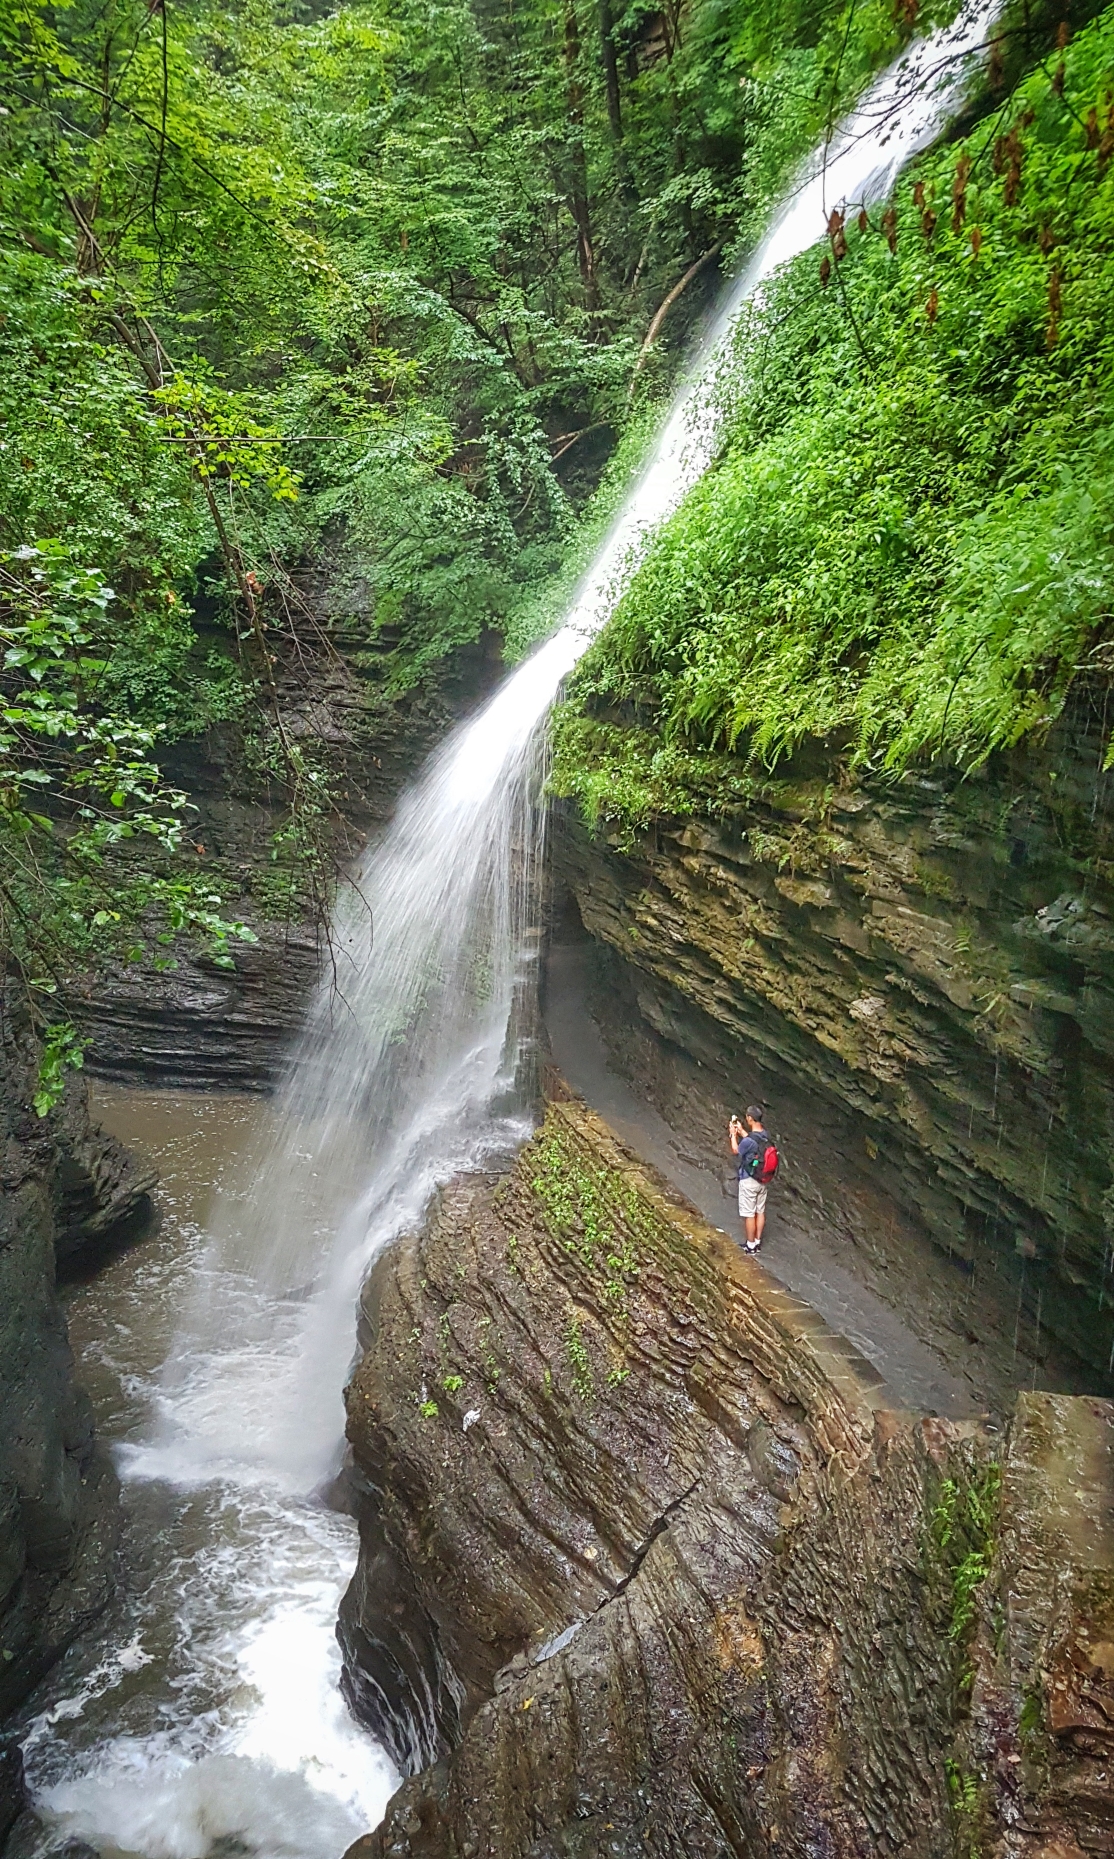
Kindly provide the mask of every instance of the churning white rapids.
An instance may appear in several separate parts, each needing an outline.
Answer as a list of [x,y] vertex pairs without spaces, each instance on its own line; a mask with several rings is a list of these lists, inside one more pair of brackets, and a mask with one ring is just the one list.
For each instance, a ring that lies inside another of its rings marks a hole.
[[76,1835],[105,1854],[190,1859],[221,1850],[329,1859],[379,1817],[395,1779],[378,1747],[346,1716],[336,1688],[335,1607],[355,1559],[354,1525],[315,1498],[341,1463],[343,1383],[354,1345],[354,1306],[372,1255],[422,1213],[437,1180],[513,1149],[528,1133],[523,1061],[528,1054],[535,953],[530,914],[544,821],[536,803],[539,727],[560,683],[610,609],[648,537],[707,466],[715,451],[725,356],[738,367],[733,338],[742,306],[776,267],[824,237],[827,212],[877,198],[954,110],[970,57],[982,44],[993,6],[985,3],[916,48],[886,72],[788,196],[759,252],[727,293],[724,306],[561,631],[512,674],[485,707],[433,757],[337,906],[338,976],[327,975],[299,1041],[285,1087],[238,1185],[216,1193],[203,1240],[177,1262],[175,1334],[162,1361],[129,1372],[146,1418],[116,1450],[140,1563],[133,1608],[109,1616],[124,1643],[104,1643],[92,1666],[87,1644],[51,1683],[28,1740],[28,1770],[43,1828],[38,1851]]

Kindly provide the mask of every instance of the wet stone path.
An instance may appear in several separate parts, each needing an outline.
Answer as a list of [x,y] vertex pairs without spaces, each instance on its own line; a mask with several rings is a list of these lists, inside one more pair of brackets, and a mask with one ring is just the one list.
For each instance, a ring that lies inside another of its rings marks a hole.
[[[846,1337],[883,1377],[897,1407],[955,1417],[973,1414],[982,1406],[968,1376],[954,1374],[940,1356],[904,1322],[901,1315],[840,1263],[817,1232],[798,1218],[793,1203],[771,1191],[761,1263],[773,1280],[808,1303],[832,1329]],[[609,1066],[604,1038],[589,1009],[589,956],[584,944],[554,944],[547,960],[545,1022],[553,1058],[568,1083],[639,1157],[656,1168],[710,1223],[738,1238],[741,1230],[734,1202],[725,1185],[726,1168],[700,1167],[681,1152],[681,1139],[656,1109]]]

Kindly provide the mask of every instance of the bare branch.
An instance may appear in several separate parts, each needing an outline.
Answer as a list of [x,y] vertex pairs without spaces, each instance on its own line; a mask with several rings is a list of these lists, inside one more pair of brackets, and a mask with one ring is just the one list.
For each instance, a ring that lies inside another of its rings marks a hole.
[[697,260],[693,263],[667,295],[659,307],[650,324],[635,364],[632,379],[632,386],[644,364],[668,313],[692,281],[714,261],[722,249],[724,240],[717,241]]

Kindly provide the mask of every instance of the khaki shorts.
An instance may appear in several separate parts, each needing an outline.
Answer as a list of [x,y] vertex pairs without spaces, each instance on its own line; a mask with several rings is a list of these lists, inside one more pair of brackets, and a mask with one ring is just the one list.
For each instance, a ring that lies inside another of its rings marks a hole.
[[738,1204],[740,1218],[754,1217],[765,1210],[768,1190],[766,1184],[761,1184],[749,1177],[740,1177],[738,1185]]

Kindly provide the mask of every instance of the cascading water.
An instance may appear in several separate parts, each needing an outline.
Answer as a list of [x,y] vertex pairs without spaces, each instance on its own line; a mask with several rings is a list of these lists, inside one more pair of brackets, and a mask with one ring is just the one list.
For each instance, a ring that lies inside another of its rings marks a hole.
[[[323,979],[263,1150],[242,1192],[219,1196],[208,1242],[188,1265],[179,1334],[160,1375],[143,1389],[151,1415],[140,1439],[118,1450],[133,1505],[160,1519],[160,1565],[131,1617],[135,1637],[85,1674],[77,1696],[41,1713],[31,1729],[27,1767],[50,1838],[75,1833],[105,1852],[194,1859],[219,1848],[326,1858],[380,1815],[393,1779],[384,1759],[339,1712],[332,1619],[355,1549],[351,1524],[309,1497],[340,1463],[342,1383],[352,1348],[354,1302],[374,1251],[421,1216],[436,1182],[518,1145],[530,1127],[516,1083],[527,1032],[533,956],[529,927],[544,821],[537,802],[538,728],[563,678],[605,617],[649,536],[706,468],[716,449],[722,366],[743,306],[772,270],[822,237],[828,211],[876,198],[954,109],[970,56],[981,44],[995,7],[986,3],[911,51],[883,76],[787,199],[761,248],[730,292],[695,368],[559,633],[511,675],[482,712],[437,753],[339,904],[332,936],[337,970]],[[128,1677],[120,1714],[109,1707]]]

